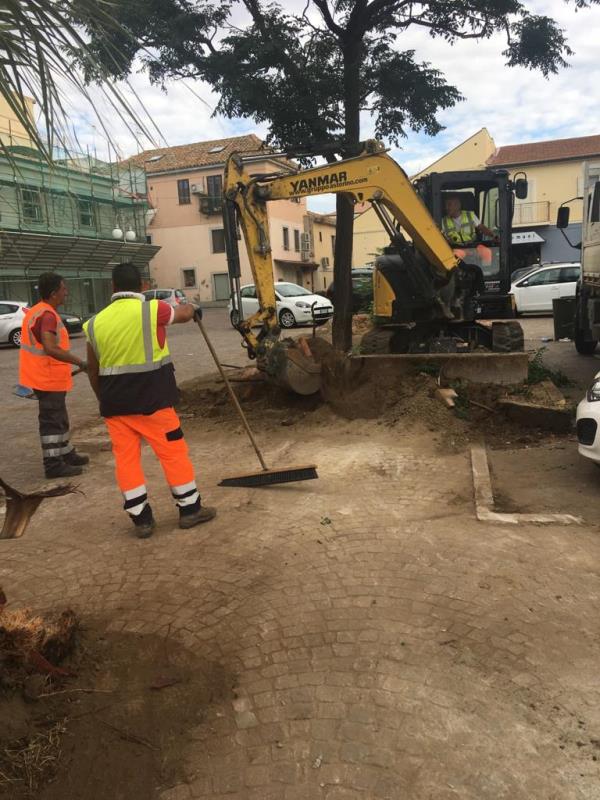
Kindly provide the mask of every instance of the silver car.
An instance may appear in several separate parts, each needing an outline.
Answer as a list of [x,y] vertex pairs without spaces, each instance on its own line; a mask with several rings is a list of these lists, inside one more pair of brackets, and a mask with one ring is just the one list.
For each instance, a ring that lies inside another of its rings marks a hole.
[[181,290],[171,289],[154,289],[142,292],[147,300],[157,299],[166,302],[173,307],[177,307],[178,305],[187,303],[187,299],[185,295]]
[[16,347],[20,347],[21,337],[21,329],[23,320],[26,312],[29,307],[27,303],[20,301],[0,300],[0,343],[9,343]]

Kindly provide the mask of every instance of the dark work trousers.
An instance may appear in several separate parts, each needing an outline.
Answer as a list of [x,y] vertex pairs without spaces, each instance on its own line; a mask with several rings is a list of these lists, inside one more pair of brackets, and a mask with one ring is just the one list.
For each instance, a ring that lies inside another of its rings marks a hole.
[[69,422],[66,404],[66,392],[55,392],[35,390],[35,394],[39,402],[39,428],[43,457],[43,461],[46,472],[51,471],[62,465],[64,456],[71,452],[73,448],[69,441]]

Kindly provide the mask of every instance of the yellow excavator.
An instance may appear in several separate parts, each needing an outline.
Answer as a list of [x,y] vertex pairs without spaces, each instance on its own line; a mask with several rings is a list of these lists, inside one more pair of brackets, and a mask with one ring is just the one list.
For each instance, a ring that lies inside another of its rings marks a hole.
[[[484,273],[479,265],[467,262],[451,248],[424,202],[401,167],[388,155],[383,144],[373,140],[364,143],[359,156],[305,170],[296,169],[288,160],[277,173],[254,174],[243,157],[233,153],[226,163],[223,206],[225,241],[233,304],[239,313],[237,328],[243,338],[248,354],[273,381],[302,395],[317,392],[320,385],[320,367],[313,361],[305,342],[280,338],[266,204],[270,201],[344,192],[356,203],[370,201],[390,238],[390,246],[376,263],[374,275],[374,315],[377,331],[385,330],[385,341],[395,340],[399,352],[458,352],[481,346],[476,321],[482,312],[480,299],[485,293]],[[238,242],[240,228],[244,239],[256,288],[259,311],[247,319],[243,319],[240,289],[241,270]],[[516,332],[515,349],[522,345],[522,333]],[[368,334],[364,345],[369,346]]]

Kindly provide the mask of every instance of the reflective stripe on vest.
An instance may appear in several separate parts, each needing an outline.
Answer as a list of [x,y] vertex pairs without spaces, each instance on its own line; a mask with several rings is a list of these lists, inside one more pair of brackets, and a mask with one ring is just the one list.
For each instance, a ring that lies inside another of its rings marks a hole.
[[84,324],[85,334],[98,359],[100,376],[132,374],[154,371],[171,362],[167,343],[161,348],[158,343],[157,332],[158,300],[142,301],[136,298],[119,298]]
[[442,223],[445,235],[454,242],[466,242],[474,240],[477,232],[473,217],[473,212],[462,210],[460,217],[460,225],[458,228],[453,218],[447,216],[443,217]]

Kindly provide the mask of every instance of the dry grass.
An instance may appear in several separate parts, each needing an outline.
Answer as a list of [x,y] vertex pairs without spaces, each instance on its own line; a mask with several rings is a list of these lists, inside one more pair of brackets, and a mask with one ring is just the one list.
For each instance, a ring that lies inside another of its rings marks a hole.
[[11,677],[18,682],[25,672],[31,671],[39,664],[40,656],[48,661],[47,670],[41,670],[51,673],[53,665],[61,662],[71,651],[74,645],[78,623],[73,611],[67,610],[58,615],[54,614],[44,618],[33,614],[28,608],[27,609],[3,610],[0,616],[0,674]]
[[48,731],[38,733],[29,740],[21,740],[17,743],[0,751],[0,787],[7,787],[12,786],[15,790],[25,788],[32,792],[55,771],[61,754],[60,746],[62,737],[66,730],[66,719],[55,723]]

